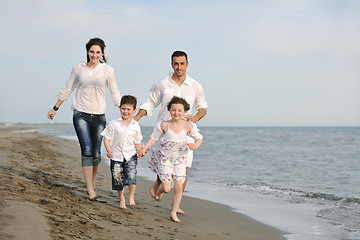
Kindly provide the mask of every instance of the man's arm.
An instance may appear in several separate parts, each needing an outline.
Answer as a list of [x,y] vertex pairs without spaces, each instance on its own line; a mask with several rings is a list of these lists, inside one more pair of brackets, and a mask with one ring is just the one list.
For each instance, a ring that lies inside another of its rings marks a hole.
[[207,109],[201,108],[200,108],[195,116],[186,116],[185,118],[189,121],[195,123],[197,122],[205,116],[207,112]]
[[139,111],[133,118],[134,120],[139,121],[142,117],[146,115],[151,116],[154,109],[160,104],[162,93],[160,89],[158,87],[158,83],[154,83],[149,91],[149,96],[147,100],[140,106],[140,110]]
[[139,121],[143,116],[147,115],[147,111],[143,109],[140,109],[138,112],[133,118],[135,121]]

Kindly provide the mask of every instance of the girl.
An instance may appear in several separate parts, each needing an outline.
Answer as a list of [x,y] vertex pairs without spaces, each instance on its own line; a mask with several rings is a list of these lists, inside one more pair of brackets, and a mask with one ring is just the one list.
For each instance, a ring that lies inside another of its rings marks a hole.
[[90,200],[96,200],[97,196],[95,192],[95,180],[99,164],[101,160],[100,150],[102,139],[101,133],[104,129],[106,124],[105,111],[106,106],[105,87],[109,89],[113,100],[116,106],[120,105],[121,96],[117,86],[114,74],[114,69],[106,63],[106,59],[104,54],[105,44],[103,40],[99,38],[93,38],[86,44],[87,58],[87,62],[78,64],[74,66],[68,80],[65,85],[58,94],[58,99],[55,105],[48,113],[48,119],[53,120],[57,111],[61,105],[70,95],[74,91],[72,102],[73,118],[73,124],[80,144],[82,165],[83,172]]
[[[203,136],[199,133],[196,125],[186,121],[183,118],[187,110],[189,110],[189,105],[184,98],[177,97],[173,97],[169,103],[167,108],[171,116],[171,120],[162,122],[157,126],[155,127],[150,139],[146,144],[142,150],[138,153],[138,157],[142,157],[146,154],[148,149],[161,137],[161,143],[159,148],[153,152],[149,161],[152,169],[156,172],[161,182],[159,187],[153,197],[160,202],[162,194],[170,192],[172,186],[172,182],[174,179],[174,193],[172,201],[172,209],[170,219],[175,222],[181,222],[177,216],[177,211],[179,208],[182,196],[183,184],[186,178],[187,155],[188,149],[194,150],[201,145]],[[194,143],[188,143],[187,135],[189,135],[197,141]]]

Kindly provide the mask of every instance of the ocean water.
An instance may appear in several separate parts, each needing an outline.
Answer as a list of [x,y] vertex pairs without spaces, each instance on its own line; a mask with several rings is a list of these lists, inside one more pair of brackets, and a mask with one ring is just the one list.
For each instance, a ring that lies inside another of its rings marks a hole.
[[[286,237],[290,240],[355,240],[360,239],[360,127],[200,127],[200,131],[204,136],[204,144],[194,152],[194,160],[193,165],[189,172],[189,181],[184,194],[195,197],[225,204],[231,206],[235,211],[277,228],[288,233]],[[77,140],[72,125],[51,127],[39,125],[38,131],[44,133],[64,138]],[[139,163],[138,170],[139,174],[152,180],[156,177],[149,171],[145,160]],[[152,127],[142,127],[144,139],[143,144],[148,140],[152,131]]]

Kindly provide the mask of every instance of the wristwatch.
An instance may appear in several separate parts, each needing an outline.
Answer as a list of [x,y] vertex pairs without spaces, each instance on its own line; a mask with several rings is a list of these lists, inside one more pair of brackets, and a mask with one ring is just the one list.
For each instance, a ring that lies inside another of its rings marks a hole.
[[59,108],[55,106],[54,105],[53,110],[58,111],[59,109]]

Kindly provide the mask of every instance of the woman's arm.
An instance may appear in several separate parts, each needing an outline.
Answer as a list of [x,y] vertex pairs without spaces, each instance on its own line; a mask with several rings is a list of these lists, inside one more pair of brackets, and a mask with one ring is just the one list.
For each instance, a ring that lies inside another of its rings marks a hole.
[[58,109],[59,109],[59,108],[62,104],[64,101],[59,99],[58,99],[56,104],[55,104],[53,109],[51,109],[48,113],[48,119],[53,120],[54,116],[55,117],[57,110],[55,110],[55,108]]
[[111,96],[114,102],[115,106],[120,106],[121,96],[120,91],[119,93],[118,87],[116,81],[114,70],[113,68],[110,68],[108,76],[107,85]]
[[[58,98],[57,102],[54,107],[58,109],[68,97],[69,97],[73,90],[78,80],[77,77],[78,72],[77,68],[78,69],[80,65],[77,65],[73,67],[69,77],[62,89],[60,90],[58,94]],[[48,113],[48,119],[53,120],[56,114],[56,111],[53,107]]]

